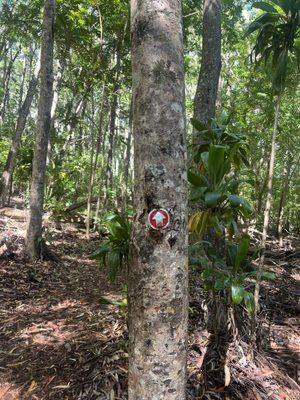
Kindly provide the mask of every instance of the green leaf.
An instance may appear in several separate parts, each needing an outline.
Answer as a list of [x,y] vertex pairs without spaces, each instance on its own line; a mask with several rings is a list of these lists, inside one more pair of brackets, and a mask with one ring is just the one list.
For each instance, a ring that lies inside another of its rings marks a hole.
[[201,199],[202,199],[204,194],[207,189],[207,187],[195,187],[197,188],[193,188],[190,193],[189,198],[190,201],[195,201]]
[[261,279],[266,280],[275,280],[276,278],[276,274],[272,272],[267,271],[263,271],[261,274]]
[[112,251],[108,253],[107,258],[108,271],[109,279],[112,281],[110,282],[114,282],[116,278],[116,275],[120,267],[120,253],[116,251]]
[[240,196],[236,195],[229,195],[228,198],[228,200],[232,206],[237,207],[241,204],[242,204],[243,199]]
[[98,301],[100,304],[107,305],[112,305],[117,306],[121,308],[126,308],[127,306],[127,298],[125,298],[120,301],[111,300],[105,297],[101,297]]
[[225,152],[226,148],[225,146],[215,145],[210,145],[210,150],[209,148],[207,167],[209,173],[214,183],[214,185],[220,184],[225,172],[224,164],[225,160]]
[[251,23],[250,23],[245,32],[243,37],[245,38],[255,31],[260,29],[265,25],[273,22],[279,19],[280,15],[278,14],[264,13],[256,19]]
[[205,180],[202,176],[195,174],[193,171],[189,170],[188,173],[188,182],[192,184],[192,185],[197,187],[202,186],[207,186],[207,184]]
[[253,208],[249,202],[247,200],[240,196],[236,195],[229,195],[227,198],[230,204],[234,207],[240,207],[241,212],[246,216],[250,216],[253,212]]
[[244,299],[245,305],[250,315],[251,313],[251,316],[254,312],[255,308],[254,297],[252,293],[247,291],[245,291],[244,294]]
[[242,285],[238,284],[233,284],[231,287],[231,295],[233,303],[237,305],[241,303],[244,297],[245,291],[244,287]]
[[258,2],[253,3],[252,7],[260,9],[269,13],[277,13],[277,9],[268,3],[261,1],[260,1]]
[[103,256],[111,251],[111,247],[108,245],[103,245],[93,253],[91,254],[90,258],[93,259],[101,259]]
[[205,201],[206,206],[210,207],[214,207],[220,202],[221,202],[224,197],[222,193],[216,192],[207,192],[209,193],[205,193],[204,201]]
[[275,93],[279,93],[283,91],[285,84],[287,72],[288,55],[288,51],[285,47],[281,52],[278,58],[275,68],[272,81],[273,89]]
[[250,242],[250,238],[247,236],[246,236],[242,238],[238,244],[237,249],[236,256],[234,260],[234,267],[236,271],[240,266],[240,265],[245,259],[249,250]]

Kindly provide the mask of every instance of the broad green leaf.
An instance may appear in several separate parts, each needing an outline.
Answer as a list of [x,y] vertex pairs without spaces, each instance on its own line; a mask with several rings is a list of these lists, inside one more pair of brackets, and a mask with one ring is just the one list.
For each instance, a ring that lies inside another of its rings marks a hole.
[[207,181],[200,175],[195,174],[193,171],[189,170],[188,173],[188,180],[192,185],[197,186],[207,186]]
[[209,193],[205,193],[204,201],[205,201],[206,206],[210,207],[214,207],[218,205],[218,203],[222,201],[223,197],[224,197],[222,193],[216,192],[207,192]]
[[237,207],[241,204],[242,204],[243,200],[240,196],[236,195],[229,195],[228,198],[229,201],[232,206]]
[[233,303],[237,305],[241,303],[244,297],[245,291],[244,287],[242,285],[238,284],[232,284],[231,289],[231,295]]
[[240,241],[237,246],[237,250],[235,259],[234,260],[234,267],[236,271],[240,266],[240,265],[245,259],[249,250],[250,243],[250,239],[247,235],[240,240]]
[[225,153],[226,148],[225,146],[215,145],[211,145],[209,151],[208,156],[208,160],[207,165],[208,171],[215,185],[219,184],[224,176],[225,168],[224,169]]

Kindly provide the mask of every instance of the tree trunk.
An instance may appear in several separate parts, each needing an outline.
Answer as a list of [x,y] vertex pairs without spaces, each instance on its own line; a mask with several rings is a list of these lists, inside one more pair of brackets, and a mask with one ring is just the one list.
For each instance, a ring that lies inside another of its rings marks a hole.
[[7,106],[9,101],[9,97],[10,91],[9,89],[12,72],[15,60],[16,60],[21,51],[20,47],[13,56],[12,49],[11,50],[11,56],[10,61],[8,65],[4,70],[3,85],[3,91],[4,95],[2,101],[0,113],[0,118],[3,124],[5,116]]
[[118,102],[119,80],[119,74],[121,62],[119,51],[117,51],[116,70],[115,82],[113,87],[111,103],[110,117],[109,134],[109,146],[107,160],[107,168],[106,175],[107,173],[106,182],[106,188],[112,188],[113,184],[113,157],[115,137],[116,123],[117,110]]
[[122,193],[122,209],[125,214],[128,202],[128,187],[129,175],[131,156],[131,150],[132,132],[133,102],[131,97],[130,107],[129,118],[129,124],[127,140],[126,145],[126,153],[125,157],[124,174],[124,179]]
[[[207,125],[215,115],[215,106],[217,97],[219,80],[221,65],[221,0],[205,0],[203,8],[203,36],[202,55],[201,66],[197,88],[194,101],[194,117],[203,123]],[[193,135],[197,135],[195,131]]]
[[[186,396],[186,356],[188,299],[187,227],[186,223],[187,211],[185,116],[184,107],[184,79],[181,1],[175,0],[131,0],[132,32],[133,98],[133,127],[135,151],[135,185],[134,204],[136,213],[133,226],[132,261],[129,268],[128,295],[129,303],[129,337],[130,347],[129,370],[129,400],[184,400]],[[151,210],[163,208],[169,212],[171,220],[169,226],[164,230],[152,230],[148,224],[148,214]]]
[[279,242],[279,246],[282,247],[283,245],[283,226],[284,208],[286,201],[287,196],[289,189],[289,182],[291,166],[291,163],[289,159],[289,153],[287,152],[286,156],[286,160],[283,173],[283,180],[280,198],[278,213],[277,228],[278,238]]
[[0,186],[0,206],[5,206],[7,198],[11,184],[13,171],[15,166],[17,154],[21,141],[22,135],[24,131],[32,102],[36,89],[38,81],[38,76],[40,68],[40,62],[38,61],[34,74],[30,81],[25,100],[24,101],[20,109],[15,131],[15,133],[12,140],[12,144],[7,158],[4,170],[1,177]]
[[33,161],[32,178],[30,196],[30,202],[29,219],[26,238],[26,250],[29,257],[33,259],[40,258],[41,254],[42,234],[42,226],[43,206],[47,151],[51,125],[51,110],[53,98],[53,58],[54,36],[55,0],[45,0],[44,11],[41,49],[41,78],[37,125],[36,131],[35,148]]
[[91,160],[91,167],[89,183],[88,188],[87,213],[86,222],[86,236],[89,237],[90,233],[90,225],[91,203],[92,205],[91,199],[92,199],[95,177],[98,165],[98,160],[102,142],[103,134],[103,114],[105,95],[105,83],[103,83],[102,95],[100,107],[100,112],[99,127],[97,141],[96,146],[95,159],[92,151]]
[[276,141],[280,111],[280,105],[281,97],[282,96],[278,95],[276,101],[274,115],[274,124],[271,145],[271,149],[269,167],[267,189],[264,217],[262,237],[261,244],[261,254],[257,274],[257,278],[255,286],[254,301],[254,312],[252,320],[252,346],[254,346],[256,339],[256,324],[259,302],[259,295],[261,279],[262,271],[263,273],[267,234],[268,233],[270,213],[272,194],[273,177],[274,171],[276,148]]

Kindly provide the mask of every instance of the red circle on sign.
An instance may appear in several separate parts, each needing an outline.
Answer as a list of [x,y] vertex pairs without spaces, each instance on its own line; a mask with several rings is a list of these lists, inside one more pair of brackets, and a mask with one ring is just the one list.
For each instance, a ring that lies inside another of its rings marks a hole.
[[169,225],[170,219],[168,212],[164,209],[155,209],[150,212],[148,216],[148,221],[150,225],[152,228],[157,230],[164,229]]

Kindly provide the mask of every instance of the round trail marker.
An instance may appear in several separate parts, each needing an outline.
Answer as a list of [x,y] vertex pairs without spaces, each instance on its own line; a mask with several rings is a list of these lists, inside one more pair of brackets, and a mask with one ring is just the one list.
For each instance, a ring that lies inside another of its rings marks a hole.
[[166,228],[169,225],[170,221],[170,217],[168,212],[164,209],[154,209],[149,213],[148,218],[149,225],[154,229],[157,230],[162,230]]

